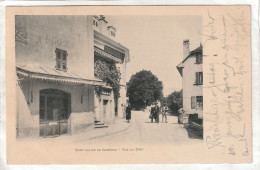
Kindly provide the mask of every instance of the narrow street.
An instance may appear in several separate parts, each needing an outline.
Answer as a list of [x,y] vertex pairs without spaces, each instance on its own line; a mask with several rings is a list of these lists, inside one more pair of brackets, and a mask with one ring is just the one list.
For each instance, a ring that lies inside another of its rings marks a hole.
[[[160,114],[160,123],[151,123],[151,120],[149,118],[149,114],[145,112],[139,111],[132,111],[132,119],[129,124],[129,128],[123,132],[87,141],[82,140],[80,143],[97,144],[115,145],[120,144],[139,144],[143,145],[164,144],[175,144],[177,145],[193,143],[193,144],[198,143],[203,143],[203,140],[198,137],[190,135],[183,125],[177,123],[177,117],[175,116],[167,115],[168,123],[162,123]],[[127,124],[127,121],[121,122]]]

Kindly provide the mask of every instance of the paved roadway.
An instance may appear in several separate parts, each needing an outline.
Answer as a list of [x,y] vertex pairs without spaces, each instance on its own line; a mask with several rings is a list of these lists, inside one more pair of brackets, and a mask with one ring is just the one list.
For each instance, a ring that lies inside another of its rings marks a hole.
[[[129,127],[127,130],[117,134],[103,137],[89,141],[86,143],[101,144],[110,144],[114,145],[121,144],[138,144],[147,145],[152,144],[150,145],[159,144],[174,144],[178,145],[187,144],[203,143],[203,139],[189,130],[185,129],[183,125],[177,123],[177,117],[168,115],[168,123],[162,123],[160,114],[160,123],[151,123],[151,120],[149,118],[149,113],[144,112],[140,111],[132,111],[132,119]],[[125,120],[123,123],[127,123]],[[83,142],[85,141],[80,141]]]

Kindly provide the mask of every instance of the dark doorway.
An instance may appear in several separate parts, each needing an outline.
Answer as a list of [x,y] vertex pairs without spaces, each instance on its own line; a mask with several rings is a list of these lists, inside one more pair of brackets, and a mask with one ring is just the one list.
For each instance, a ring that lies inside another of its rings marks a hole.
[[104,120],[106,120],[107,108],[108,100],[103,100],[103,116]]
[[60,90],[54,89],[45,89],[40,91],[40,136],[51,136],[64,134],[68,133],[68,119],[70,114],[70,110],[71,100],[70,94]]

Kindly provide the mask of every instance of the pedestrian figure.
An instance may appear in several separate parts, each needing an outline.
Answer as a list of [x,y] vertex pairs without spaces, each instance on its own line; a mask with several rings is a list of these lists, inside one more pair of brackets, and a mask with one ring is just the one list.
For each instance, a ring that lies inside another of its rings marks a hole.
[[155,106],[153,102],[150,109],[150,114],[149,118],[151,119],[151,123],[153,123],[153,119],[155,119],[156,121],[154,110],[154,108]]
[[131,109],[132,109],[130,104],[129,102],[126,108],[126,119],[128,123],[130,122],[131,118]]
[[183,117],[185,112],[183,108],[180,108],[178,111],[178,123],[181,124],[183,123]]
[[169,109],[168,108],[166,105],[166,103],[162,109],[162,121],[163,123],[165,118],[165,123],[167,123],[167,115],[166,115]]
[[158,104],[158,102],[156,102],[154,108],[154,112],[155,118],[157,123],[159,123],[159,116],[160,110]]

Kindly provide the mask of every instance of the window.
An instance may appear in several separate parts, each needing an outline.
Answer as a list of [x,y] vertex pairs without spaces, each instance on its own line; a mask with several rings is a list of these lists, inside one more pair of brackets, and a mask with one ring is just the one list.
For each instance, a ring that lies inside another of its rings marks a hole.
[[200,53],[196,53],[196,64],[202,64],[203,63],[203,59],[201,54]]
[[95,20],[93,20],[93,25],[97,27],[98,26],[98,22]]
[[56,69],[59,70],[63,71],[67,71],[67,51],[56,48],[55,52],[56,54]]
[[69,116],[70,98],[69,94],[59,90],[53,89],[45,89],[40,91],[40,122],[48,121],[52,121],[67,120]]
[[111,31],[111,36],[115,37],[115,32]]
[[196,72],[195,75],[195,85],[202,85],[203,83],[203,72]]
[[203,96],[192,96],[191,99],[191,109],[202,110],[203,110]]
[[197,108],[202,110],[203,108],[203,97],[201,96],[197,96],[196,99],[196,106]]

